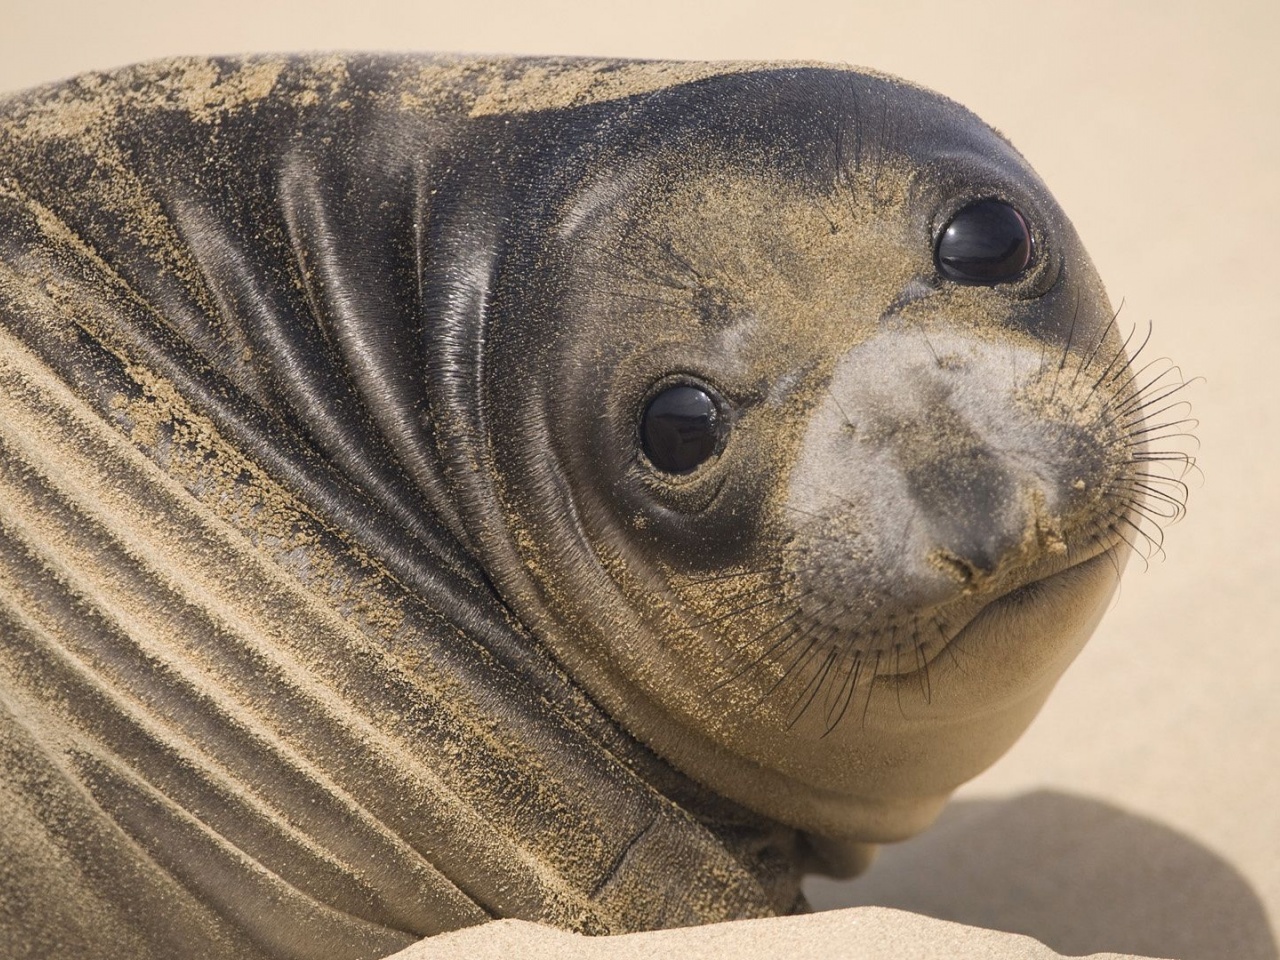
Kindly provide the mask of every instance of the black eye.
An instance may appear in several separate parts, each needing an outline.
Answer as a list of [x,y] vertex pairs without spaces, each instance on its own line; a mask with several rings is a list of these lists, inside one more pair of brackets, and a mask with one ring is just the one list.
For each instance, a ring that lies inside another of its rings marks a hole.
[[1014,280],[1025,270],[1031,259],[1032,241],[1027,223],[1019,212],[1008,204],[998,200],[988,199],[973,203],[957,212],[938,237],[935,250],[937,268],[942,275],[957,282],[969,284],[992,284]]
[[640,433],[644,453],[655,467],[666,473],[682,474],[691,472],[715,452],[726,425],[716,402],[706,390],[693,385],[675,385],[661,392],[650,401],[643,414]]

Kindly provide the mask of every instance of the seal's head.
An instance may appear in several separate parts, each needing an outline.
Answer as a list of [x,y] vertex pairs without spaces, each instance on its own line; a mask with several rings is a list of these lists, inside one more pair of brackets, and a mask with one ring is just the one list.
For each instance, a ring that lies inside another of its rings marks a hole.
[[838,70],[800,69],[720,77],[649,94],[594,130],[589,164],[564,145],[563,193],[526,215],[534,224],[487,281],[484,348],[485,402],[475,458],[497,495],[487,521],[471,530],[503,593],[575,677],[627,727],[691,775],[738,801],[817,834],[871,842],[902,838],[929,822],[953,788],[991,763],[1019,736],[1098,621],[1118,581],[1141,482],[1141,405],[1107,297],[1074,231],[1037,176],[1006,141],[955,103],[891,80]]

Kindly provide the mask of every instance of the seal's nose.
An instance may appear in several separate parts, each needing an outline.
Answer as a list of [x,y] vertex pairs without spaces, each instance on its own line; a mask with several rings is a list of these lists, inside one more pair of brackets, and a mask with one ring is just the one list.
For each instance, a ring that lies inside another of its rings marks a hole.
[[900,476],[911,508],[910,523],[916,533],[912,558],[903,561],[939,589],[968,591],[998,573],[1023,551],[1039,482],[1018,464],[1018,457],[1005,447],[1009,439],[987,424],[979,425],[969,398],[955,388],[955,380],[966,374],[927,366],[907,371],[897,395],[877,398],[859,452],[877,450]]
[[888,330],[855,347],[838,365],[827,387],[829,400],[819,405],[806,426],[805,454],[789,478],[789,521],[797,527],[797,554],[835,583],[829,593],[855,596],[888,631],[964,597],[1001,591],[1053,554],[1065,552],[1067,521],[1103,482],[1099,446],[1076,423],[1048,410],[1036,389],[1042,369],[1041,352],[1033,347],[996,346],[935,332],[928,338]]
[[1002,457],[975,437],[968,437],[961,450],[952,450],[947,458],[909,466],[903,473],[932,548],[926,562],[971,587],[997,573],[1007,560],[1023,550],[1028,516],[1017,481]]

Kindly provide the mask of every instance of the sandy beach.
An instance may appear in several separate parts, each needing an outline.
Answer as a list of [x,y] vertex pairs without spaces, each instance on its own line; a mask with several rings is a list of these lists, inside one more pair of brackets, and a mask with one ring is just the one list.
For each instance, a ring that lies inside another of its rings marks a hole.
[[1151,356],[1170,358],[1193,383],[1188,395],[1196,421],[1188,516],[1165,531],[1164,549],[1131,561],[1113,608],[1028,733],[989,771],[961,789],[934,829],[882,852],[867,874],[850,882],[810,879],[807,893],[819,915],[587,942],[511,922],[471,929],[408,949],[404,960],[462,957],[985,957],[1123,955],[1188,959],[1275,960],[1280,956],[1280,549],[1280,489],[1275,434],[1280,418],[1280,300],[1270,259],[1280,213],[1280,5],[1256,0],[1199,3],[947,4],[933,0],[896,3],[714,2],[698,7],[670,0],[612,8],[579,0],[459,4],[322,0],[305,9],[261,0],[229,0],[204,8],[145,2],[52,2],[11,12],[0,35],[0,91],[16,89],[164,55],[350,49],[589,55],[683,59],[799,59],[852,63],[909,78],[966,104],[1010,138],[1049,184],[1085,241],[1125,327],[1153,325]]

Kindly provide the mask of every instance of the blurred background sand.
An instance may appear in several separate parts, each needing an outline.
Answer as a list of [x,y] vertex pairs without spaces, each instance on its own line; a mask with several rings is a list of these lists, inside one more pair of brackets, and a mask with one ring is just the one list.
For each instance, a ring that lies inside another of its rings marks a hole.
[[1191,378],[1203,477],[1193,477],[1189,516],[1168,531],[1168,559],[1131,563],[1115,607],[1030,732],[998,766],[965,788],[934,831],[885,852],[868,875],[848,885],[816,880],[809,888],[815,905],[882,904],[1036,937],[1062,953],[1121,951],[1174,957],[1276,960],[1280,899],[1280,489],[1276,479],[1280,356],[1280,300],[1273,244],[1280,229],[1280,1],[1138,3],[860,2],[651,0],[619,7],[579,0],[272,3],[267,0],[221,0],[208,4],[50,1],[7,9],[0,35],[0,91],[20,88],[87,71],[170,54],[331,49],[423,50],[709,59],[810,59],[849,62],[905,76],[960,100],[1008,135],[1049,183],[1078,228],[1127,324],[1155,324],[1154,354],[1172,357]]

